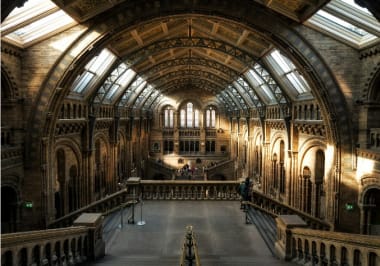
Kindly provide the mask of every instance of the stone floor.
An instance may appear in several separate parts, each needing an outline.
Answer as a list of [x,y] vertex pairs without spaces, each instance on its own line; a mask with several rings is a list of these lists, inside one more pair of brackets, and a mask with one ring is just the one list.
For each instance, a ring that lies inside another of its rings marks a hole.
[[[195,237],[198,244],[201,266],[213,266],[278,265],[292,265],[273,257],[260,236],[255,226],[251,224],[245,224],[245,215],[240,209],[240,202],[224,201],[147,201],[143,203],[141,216],[141,204],[137,205],[135,211],[135,224],[128,224],[127,219],[131,211],[123,210],[123,227],[120,226],[121,219],[120,212],[115,214],[105,227],[107,245],[106,250],[106,257],[90,265],[127,265],[135,266],[150,265],[161,266],[180,265],[181,248],[183,244],[187,225],[192,225]],[[146,225],[136,225],[140,221],[145,221]]]

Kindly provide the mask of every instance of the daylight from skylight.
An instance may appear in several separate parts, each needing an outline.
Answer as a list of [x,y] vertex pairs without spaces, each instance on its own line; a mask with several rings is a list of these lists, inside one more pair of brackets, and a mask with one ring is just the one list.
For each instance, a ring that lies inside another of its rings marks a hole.
[[352,0],[332,0],[307,21],[306,20],[305,25],[309,26],[328,35],[353,47],[359,49],[361,49],[380,41],[380,24],[367,9],[361,7]]

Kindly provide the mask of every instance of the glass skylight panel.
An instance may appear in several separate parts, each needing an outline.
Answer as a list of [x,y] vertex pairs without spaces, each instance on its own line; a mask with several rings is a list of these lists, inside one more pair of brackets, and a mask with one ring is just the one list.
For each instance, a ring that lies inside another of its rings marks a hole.
[[97,56],[92,60],[90,62],[86,67],[89,71],[97,73],[99,75],[101,75],[110,65],[115,59],[116,57],[107,49],[103,49],[99,55]]
[[302,75],[301,75],[296,71],[294,72],[288,73],[286,76],[290,82],[291,82],[294,87],[300,94],[308,92],[310,90],[305,79],[304,79]]
[[253,79],[254,83],[259,86],[259,85],[263,84],[264,81],[262,79],[256,72],[250,69],[248,73],[250,74]]
[[256,71],[263,73],[267,75],[266,79],[270,78],[270,76],[268,72],[263,70],[262,67],[257,66],[256,70],[251,69],[249,70],[245,73],[245,77],[251,82],[254,87],[255,91],[264,99],[265,98],[267,103],[273,103],[275,102],[275,98],[267,83],[264,80]]
[[295,68],[291,69],[288,62],[286,62],[284,57],[282,56],[278,50],[274,50],[271,54],[271,55],[275,61],[279,66],[281,69],[283,73],[289,72]]
[[[96,56],[89,61],[85,67],[85,71],[79,76],[77,78],[73,85],[72,91],[79,93],[82,93],[88,90],[86,89],[91,86],[95,80],[96,80],[105,73],[105,72],[112,64],[116,57],[107,49],[103,49],[98,56]],[[106,80],[104,88],[108,88],[111,83],[107,80]]]
[[[127,86],[131,81],[135,75],[136,73],[131,69],[129,69],[125,70],[124,68],[125,64],[123,63],[122,62],[121,69],[119,68],[115,69],[111,75],[110,75],[112,79],[116,79],[110,90],[108,92],[106,96],[107,99],[111,99],[115,94],[118,90],[119,91]],[[118,75],[116,78],[116,74]]]
[[[71,17],[67,15],[64,11],[60,10],[43,18],[25,26],[18,29],[13,32],[13,37],[15,34],[21,42],[26,43],[52,32],[60,28],[62,28],[75,22]],[[12,36],[8,37],[12,38]]]
[[121,87],[119,84],[113,84],[107,94],[107,98],[112,98],[112,97],[117,90]]
[[337,26],[340,26],[353,33],[358,35],[362,37],[368,35],[369,33],[362,29],[354,25],[327,12],[323,10],[319,10],[316,14],[324,18],[333,23]]
[[367,8],[364,8],[358,5],[353,1],[355,0],[340,0],[340,1],[348,4],[354,8],[358,10],[362,11],[368,14],[372,15],[371,12],[369,12]]
[[289,85],[295,89],[298,94],[309,92],[310,88],[308,84],[302,75],[298,71],[293,63],[285,56],[281,54],[279,50],[273,50],[267,58],[275,73],[277,73],[279,77],[283,79],[286,85]]
[[126,71],[118,78],[117,83],[121,85],[129,84],[131,80],[132,80],[136,73],[136,72],[131,69],[129,69]]
[[52,2],[48,0],[30,0],[26,1],[22,7],[16,7],[7,17],[1,25],[1,31],[3,32],[20,24],[33,19],[38,16],[52,10],[58,9],[58,7]]
[[80,76],[78,76],[76,81],[73,83],[76,84],[72,89],[74,92],[81,93],[85,90],[86,87],[91,81],[95,75],[95,74],[90,72],[86,72]]
[[352,0],[332,0],[307,21],[304,23],[309,26],[343,42],[348,44],[353,47],[359,49],[366,47],[368,45],[376,43],[380,41],[380,23],[368,10],[359,6]]

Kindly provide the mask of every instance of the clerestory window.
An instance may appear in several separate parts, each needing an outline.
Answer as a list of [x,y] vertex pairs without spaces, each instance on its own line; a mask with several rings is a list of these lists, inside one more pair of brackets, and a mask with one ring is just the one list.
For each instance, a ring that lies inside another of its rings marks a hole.
[[216,115],[216,111],[214,107],[209,107],[206,111],[205,118],[206,116],[206,128],[215,128]]
[[169,107],[167,107],[164,111],[164,127],[167,128],[173,128],[174,126],[174,110]]
[[194,109],[194,107],[193,103],[189,102],[188,102],[184,108],[180,110],[180,127],[193,128],[198,128],[199,126],[199,115],[200,117],[199,111],[198,109]]

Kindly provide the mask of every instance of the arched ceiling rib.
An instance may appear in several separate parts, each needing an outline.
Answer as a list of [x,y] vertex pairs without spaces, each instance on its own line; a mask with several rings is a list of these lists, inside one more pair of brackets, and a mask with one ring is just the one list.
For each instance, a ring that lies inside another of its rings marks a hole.
[[140,71],[140,75],[147,77],[151,76],[171,68],[177,68],[182,66],[191,67],[196,67],[202,69],[207,69],[214,72],[216,74],[221,74],[231,79],[229,80],[235,80],[239,74],[238,71],[231,68],[227,65],[225,65],[213,60],[199,57],[184,57],[186,58],[181,58],[164,61],[158,64],[152,65],[148,69]]
[[[114,104],[121,106],[145,109],[149,106],[155,106],[154,102],[170,96],[179,91],[185,91],[192,94],[192,88],[201,88],[203,93],[214,97],[219,94],[219,108],[234,111],[239,109],[260,108],[260,115],[264,115],[265,105],[276,104],[280,106],[284,116],[287,116],[290,109],[289,97],[284,94],[282,89],[272,77],[272,73],[265,69],[261,62],[263,56],[273,49],[273,45],[261,34],[239,24],[224,20],[220,18],[192,15],[183,15],[159,19],[149,22],[115,33],[107,43],[107,48],[116,54],[123,63],[123,71],[112,70],[121,73],[127,69],[133,70],[136,74],[133,80],[122,86],[116,91],[112,83],[115,77],[108,77],[103,84],[97,90],[96,96],[92,99],[96,102]],[[248,70],[253,71],[261,77],[263,84],[254,84],[243,79]],[[263,92],[257,94],[257,90],[264,90],[260,87],[265,87],[269,99],[263,99]],[[138,87],[137,78],[147,83],[142,86]],[[238,83],[241,87],[233,86],[234,82]],[[195,93],[192,97],[198,97]],[[119,64],[115,69],[120,68]]]

